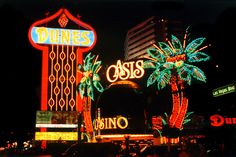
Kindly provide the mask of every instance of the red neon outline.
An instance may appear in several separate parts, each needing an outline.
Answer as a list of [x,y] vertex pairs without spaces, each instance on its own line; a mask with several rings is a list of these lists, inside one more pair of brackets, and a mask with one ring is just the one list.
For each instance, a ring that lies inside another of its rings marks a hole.
[[[83,59],[83,55],[81,55],[85,52],[87,52],[92,49],[95,45],[97,40],[97,36],[95,30],[89,25],[81,21],[72,15],[67,9],[61,8],[54,14],[53,15],[41,20],[35,22],[31,25],[29,30],[28,33],[28,38],[31,44],[34,47],[40,50],[42,50],[43,55],[42,58],[42,73],[41,92],[41,110],[47,110],[47,106],[48,82],[48,46],[45,46],[34,43],[31,37],[31,32],[33,27],[49,22],[61,15],[63,13],[72,21],[86,29],[91,30],[94,34],[94,40],[93,44],[89,47],[77,47],[76,51],[77,53],[77,66],[80,62],[81,65]],[[77,110],[80,110],[81,108],[81,102],[80,96],[77,96],[78,104]],[[77,84],[81,78],[80,74],[79,76],[78,74],[76,80]]]

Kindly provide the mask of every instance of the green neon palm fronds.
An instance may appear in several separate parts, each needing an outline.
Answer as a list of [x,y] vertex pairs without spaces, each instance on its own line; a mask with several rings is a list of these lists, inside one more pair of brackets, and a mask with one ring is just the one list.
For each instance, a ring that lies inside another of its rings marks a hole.
[[204,42],[205,38],[198,38],[192,41],[192,42],[188,44],[185,50],[185,52],[186,54],[194,52],[200,45]]
[[100,82],[100,78],[98,74],[97,74],[101,67],[101,61],[96,61],[98,60],[94,59],[95,57],[95,55],[91,55],[91,53],[89,53],[85,58],[83,61],[83,65],[78,64],[78,69],[83,76],[81,80],[80,81],[78,89],[81,97],[82,99],[85,95],[89,97],[93,100],[94,100],[94,86],[99,92],[103,92],[104,90]]
[[174,63],[170,62],[165,62],[162,66],[166,69],[173,69]]
[[160,74],[159,69],[155,70],[148,78],[147,83],[147,87],[148,87],[157,81],[159,74]]
[[87,88],[87,93],[88,97],[90,97],[93,101],[94,99],[94,95],[93,86],[91,85],[90,84]]
[[101,66],[101,61],[97,61],[97,63],[96,61],[92,67],[92,72],[95,73],[97,72],[97,69],[98,71]]
[[185,66],[183,66],[177,69],[177,73],[180,79],[186,81],[190,86],[191,82],[191,73],[190,75],[191,71]]
[[178,38],[173,35],[171,37],[171,42],[175,50],[177,55],[184,53],[183,52],[182,44],[181,43]]
[[85,93],[85,91],[86,83],[80,83],[79,86],[79,90],[81,98],[83,98],[83,97]]
[[206,82],[206,77],[203,71],[197,67],[192,65],[186,64],[185,63],[186,66],[189,70],[192,77],[200,81]]
[[193,62],[197,62],[206,61],[210,59],[210,56],[202,52],[195,52],[193,53],[188,55],[188,62],[192,63]]
[[100,92],[103,92],[104,90],[104,89],[100,82],[98,81],[94,81],[93,84],[96,89]]
[[147,50],[147,54],[148,53],[150,57],[154,58],[154,59],[158,61],[156,62],[165,62],[165,58],[166,58],[164,54],[161,54],[163,53],[158,50],[154,48],[151,48]]
[[151,60],[147,60],[145,61],[144,62],[143,67],[146,68],[150,68],[155,69],[157,67],[154,65],[158,63],[155,63]]
[[159,44],[160,48],[164,51],[166,56],[169,57],[173,56],[174,54],[172,50],[169,46],[169,45],[163,42],[159,42]]
[[[185,33],[183,45],[177,37],[173,35],[171,37],[171,42],[168,40],[168,44],[164,42],[159,42],[159,47],[155,45],[151,48],[147,50],[149,57],[146,58],[150,60],[144,61],[144,68],[150,68],[155,71],[148,77],[147,82],[147,86],[157,83],[158,90],[163,88],[170,82],[171,75],[175,75],[175,77],[179,78],[190,86],[192,78],[194,78],[201,81],[206,82],[206,77],[203,71],[197,67],[189,64],[190,63],[200,62],[209,60],[210,56],[200,51],[206,47],[198,48],[206,39],[202,37],[191,41],[189,39],[188,27]],[[187,41],[190,41],[188,45],[185,47]],[[185,54],[183,57],[183,53]]]
[[166,69],[160,72],[160,76],[158,78],[158,85],[157,83],[158,89],[163,89],[170,81],[171,75],[171,71],[168,69]]
[[184,119],[183,124],[186,124],[192,120],[187,118],[189,117],[189,116],[195,112],[187,112]]

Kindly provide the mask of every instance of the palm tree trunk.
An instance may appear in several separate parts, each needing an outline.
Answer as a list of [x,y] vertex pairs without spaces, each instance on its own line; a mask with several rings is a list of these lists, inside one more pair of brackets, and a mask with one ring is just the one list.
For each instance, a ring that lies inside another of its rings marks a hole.
[[183,82],[178,80],[177,78],[173,77],[171,82],[172,96],[173,105],[172,109],[172,113],[169,120],[169,126],[173,128],[174,127],[180,129],[182,128],[183,120],[184,122],[185,115],[187,111],[188,104],[188,100],[184,95],[184,90],[183,92],[184,87]]
[[91,114],[91,98],[89,97],[85,97],[83,103],[83,111],[84,121],[86,128],[86,133],[89,135],[90,139],[88,140],[91,140],[93,135],[93,128]]

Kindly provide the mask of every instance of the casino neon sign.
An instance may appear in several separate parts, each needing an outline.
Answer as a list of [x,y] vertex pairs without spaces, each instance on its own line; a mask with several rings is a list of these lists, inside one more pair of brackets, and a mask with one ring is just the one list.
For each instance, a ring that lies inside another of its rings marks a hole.
[[144,75],[143,60],[139,60],[135,62],[135,61],[126,62],[122,63],[121,60],[118,60],[116,65],[110,65],[107,70],[106,73],[106,77],[109,82],[114,82],[118,80],[118,79],[123,80],[131,79],[140,78]]
[[128,127],[128,119],[125,117],[121,116],[117,116],[117,117],[102,118],[98,117],[99,118],[95,119],[94,124],[94,129],[97,130],[115,129],[124,129]]
[[66,29],[55,28],[39,27],[38,27],[33,27],[31,33],[32,40],[36,43],[43,44],[53,44],[77,46],[90,46],[94,43],[95,37],[93,31],[85,30]]

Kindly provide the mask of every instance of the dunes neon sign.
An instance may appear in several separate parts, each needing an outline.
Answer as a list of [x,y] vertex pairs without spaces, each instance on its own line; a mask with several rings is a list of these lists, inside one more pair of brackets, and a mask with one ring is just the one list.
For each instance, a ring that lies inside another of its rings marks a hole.
[[145,71],[144,72],[143,65],[143,60],[139,60],[135,62],[135,61],[126,62],[122,63],[121,60],[118,60],[116,65],[110,65],[107,70],[106,73],[106,77],[109,82],[114,82],[118,80],[118,79],[123,80],[131,79],[140,78],[143,76]]
[[36,43],[43,44],[55,44],[64,45],[83,46],[91,46],[93,43],[95,39],[94,33],[92,31],[84,30],[63,29],[55,28],[37,27],[33,27],[31,33],[32,40]]
[[211,124],[210,122],[211,126],[218,127],[219,127],[225,124],[230,125],[236,125],[236,117],[225,117],[218,115],[212,115],[211,117],[210,115]]

